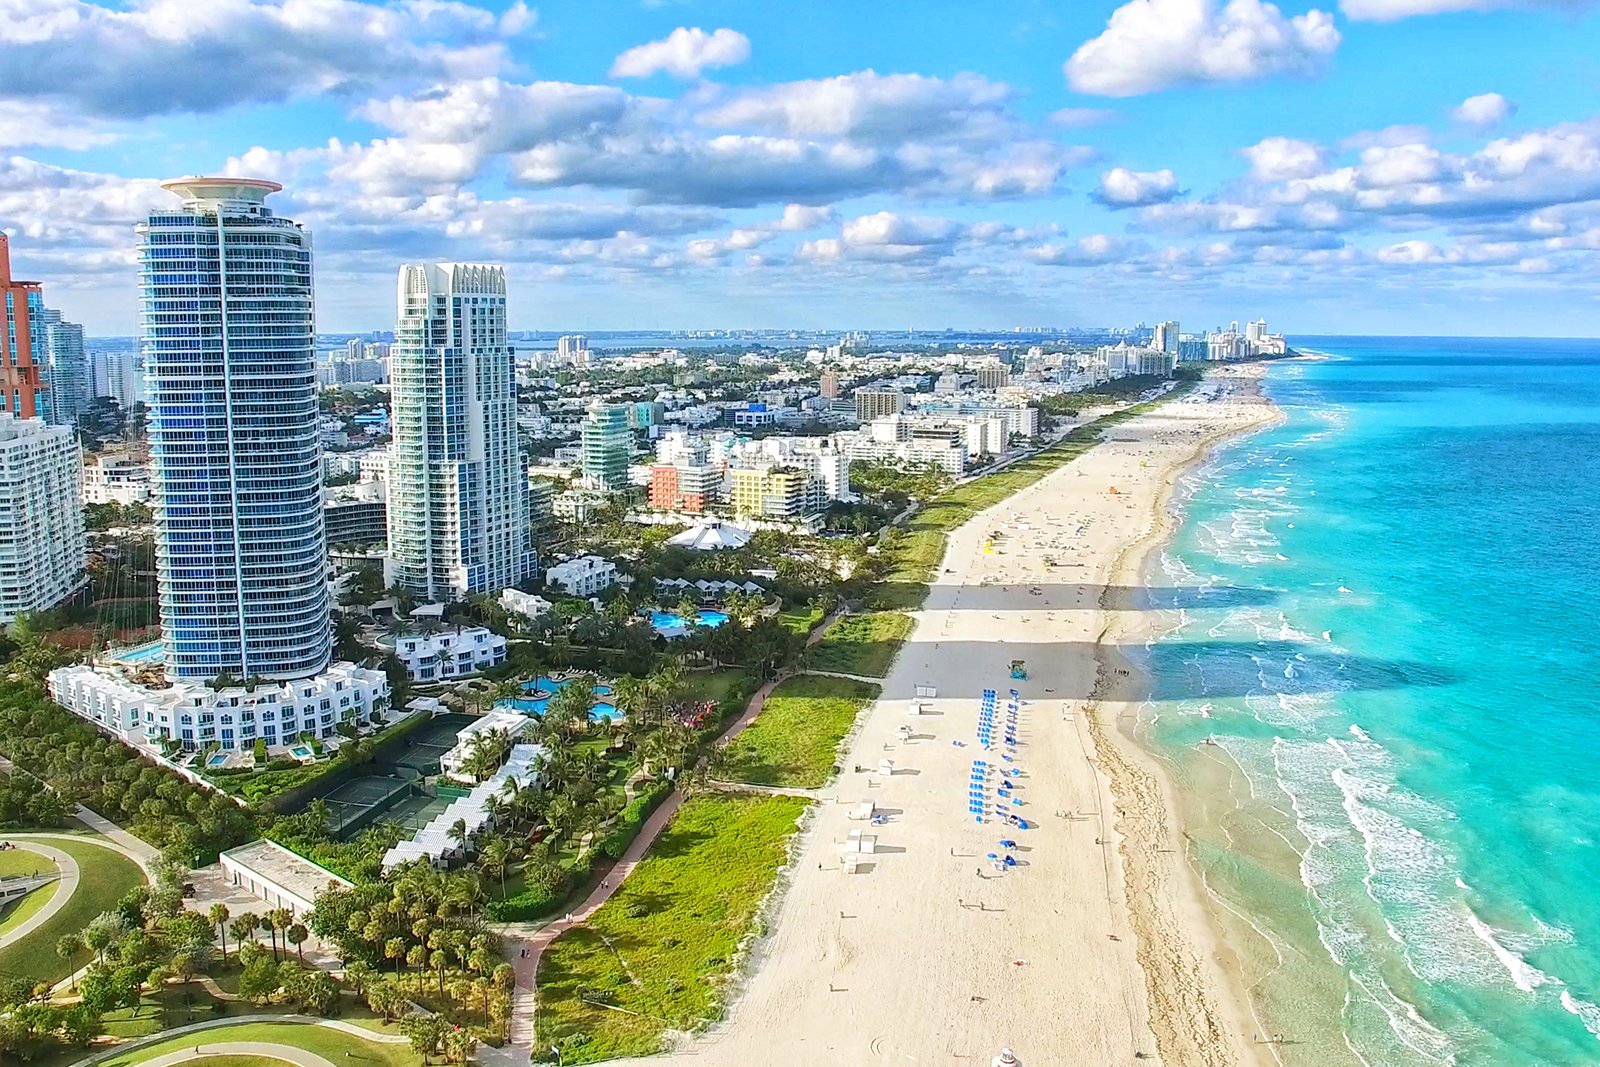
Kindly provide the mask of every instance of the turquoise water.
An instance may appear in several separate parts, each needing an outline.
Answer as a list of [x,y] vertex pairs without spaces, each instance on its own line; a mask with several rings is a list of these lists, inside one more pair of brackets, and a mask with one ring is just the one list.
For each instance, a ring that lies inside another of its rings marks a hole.
[[[689,629],[685,619],[676,613],[657,610],[651,612],[651,624],[658,634],[664,637],[671,638],[682,636]],[[697,625],[712,628],[719,627],[728,621],[729,617],[726,613],[710,610],[699,611]]]
[[[542,715],[553,692],[569,683],[567,679],[557,680],[544,675],[522,682],[522,689],[529,693],[544,693],[542,696],[517,697],[498,701],[496,707],[507,707],[533,715]],[[616,720],[622,715],[615,706],[608,702],[598,702],[591,707],[590,715],[593,720]],[[597,683],[592,686],[592,693],[596,696],[609,696],[613,691],[610,685]]]
[[1593,672],[1591,599],[1600,577],[1600,344],[1586,342],[1346,338],[1296,339],[1334,359],[1272,365],[1266,385],[1288,422],[1234,443],[1179,484],[1180,529],[1149,575],[1173,629],[1147,650],[1155,694],[1144,719],[1150,742],[1170,763],[1181,793],[1192,854],[1217,899],[1264,1031],[1289,1038],[1274,1050],[1284,1064],[1592,1064],[1600,1061],[1600,683]]
[[114,655],[115,662],[126,664],[135,664],[151,662],[161,659],[163,655],[163,645],[160,639],[149,643],[119,652]]

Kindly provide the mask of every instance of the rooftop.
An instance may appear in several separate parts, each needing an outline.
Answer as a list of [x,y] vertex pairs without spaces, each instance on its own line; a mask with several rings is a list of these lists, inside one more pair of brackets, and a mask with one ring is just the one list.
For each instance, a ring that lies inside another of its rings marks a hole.
[[249,868],[285,889],[307,900],[313,900],[331,882],[350,889],[352,883],[266,838],[262,838],[250,843],[222,853],[223,857]]

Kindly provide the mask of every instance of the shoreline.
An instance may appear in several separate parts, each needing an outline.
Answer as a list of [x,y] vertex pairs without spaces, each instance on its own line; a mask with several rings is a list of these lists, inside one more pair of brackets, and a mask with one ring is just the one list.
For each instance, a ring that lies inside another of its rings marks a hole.
[[[1269,1032],[1255,1011],[1243,966],[1228,946],[1225,930],[1214,909],[1219,905],[1188,856],[1187,837],[1172,775],[1139,735],[1139,709],[1152,698],[1153,679],[1147,670],[1118,650],[1124,642],[1143,644],[1157,636],[1151,611],[1101,604],[1106,619],[1097,657],[1100,672],[1085,715],[1099,758],[1110,766],[1111,787],[1119,803],[1119,827],[1127,892],[1151,1000],[1167,1008],[1155,1014],[1158,1040],[1168,1061],[1211,1065],[1229,1062],[1206,1050],[1197,1038],[1203,1032],[1214,1043],[1227,1044],[1226,1028],[1237,1037],[1250,1030],[1245,1063],[1279,1064],[1272,1041],[1255,1042],[1255,1036]],[[1259,364],[1249,394],[1260,411],[1251,421],[1218,429],[1198,440],[1190,454],[1164,470],[1159,493],[1150,501],[1145,535],[1125,545],[1112,564],[1107,586],[1145,588],[1150,560],[1172,542],[1183,520],[1171,503],[1178,482],[1226,446],[1282,423],[1286,415],[1260,391],[1267,365]],[[1172,936],[1173,924],[1184,926],[1194,945]],[[1205,982],[1208,968],[1219,981]],[[1298,359],[1327,358],[1309,352]]]
[[[702,1033],[677,1036],[666,1055],[614,1062],[658,1065],[687,1055],[703,1065],[933,1062],[954,1057],[984,1061],[1009,1044],[1025,1063],[1082,1063],[1141,1059],[1197,1067],[1271,1063],[1253,1031],[1203,909],[1200,886],[1178,853],[1168,862],[1145,864],[1178,830],[1163,791],[1170,787],[1132,740],[1118,738],[1108,689],[1118,594],[1142,590],[1129,568],[1164,527],[1172,483],[1214,444],[1262,424],[1262,407],[1238,383],[1264,374],[1261,365],[1232,365],[1213,371],[1197,389],[1108,429],[1093,447],[952,530],[912,633],[900,649],[878,701],[862,715],[838,762],[844,770],[817,793],[808,828],[797,838],[784,889],[721,1021]],[[1026,830],[963,812],[974,758],[989,755],[973,739],[982,689],[1023,688],[1015,763]],[[854,868],[842,861],[866,800],[884,815],[873,850]],[[987,870],[982,856],[1010,833],[1018,866]],[[930,687],[936,690],[924,715],[908,715],[908,705]],[[1025,659],[1029,679],[1011,683],[1007,664]],[[1154,902],[1145,893],[1146,873],[1176,867],[1153,882]]]

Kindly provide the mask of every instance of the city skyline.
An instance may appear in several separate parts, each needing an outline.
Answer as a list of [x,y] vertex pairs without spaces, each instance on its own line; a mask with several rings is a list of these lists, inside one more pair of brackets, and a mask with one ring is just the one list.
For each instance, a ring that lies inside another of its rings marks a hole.
[[[160,181],[179,174],[232,172],[285,183],[284,210],[319,233],[319,331],[357,331],[383,324],[395,262],[501,261],[521,300],[511,330],[1007,326],[1205,319],[1216,305],[1247,307],[1295,332],[1600,334],[1592,267],[1600,229],[1592,207],[1600,142],[1587,59],[1598,30],[1586,8],[1443,0],[1346,0],[1336,5],[1150,0],[1066,12],[1035,4],[1002,15],[952,7],[924,20],[821,4],[804,27],[735,4],[606,4],[533,10],[521,4],[381,5],[314,0],[315,18],[293,19],[279,4],[240,0],[237,26],[184,20],[162,33],[160,3],[122,11],[73,0],[52,0],[63,16],[26,35],[0,28],[1,229],[11,232],[18,276],[41,279],[65,316],[95,335],[132,335],[138,298],[131,226],[161,199]],[[1490,68],[1453,59],[1493,44],[1502,61]],[[108,63],[87,70],[73,57],[105,46]],[[248,57],[228,43],[250,37]]]

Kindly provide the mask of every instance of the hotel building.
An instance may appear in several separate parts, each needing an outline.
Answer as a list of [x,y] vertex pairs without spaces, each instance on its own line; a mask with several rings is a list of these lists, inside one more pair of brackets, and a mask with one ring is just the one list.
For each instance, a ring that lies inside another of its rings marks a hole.
[[83,585],[86,560],[86,538],[80,501],[82,461],[75,432],[68,427],[47,425],[42,419],[21,419],[0,411],[0,624],[11,623],[19,613],[50,609]]

